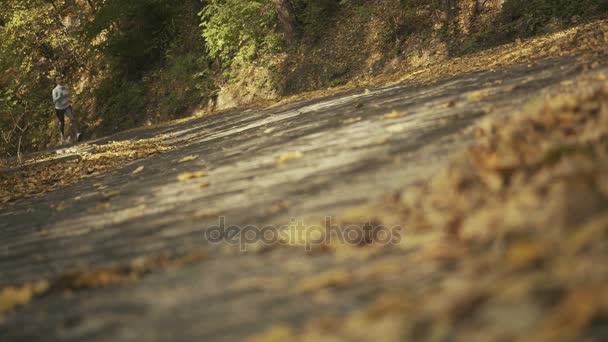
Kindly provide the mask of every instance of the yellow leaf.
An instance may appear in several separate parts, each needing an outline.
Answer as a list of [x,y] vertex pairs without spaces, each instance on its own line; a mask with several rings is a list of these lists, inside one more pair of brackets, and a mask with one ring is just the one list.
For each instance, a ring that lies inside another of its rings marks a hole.
[[215,209],[204,209],[198,211],[193,214],[193,217],[197,219],[203,219],[207,218],[216,217],[220,215],[221,213],[219,210]]
[[205,170],[201,170],[203,171],[192,172],[188,172],[182,173],[177,176],[178,180],[183,181],[204,177],[208,175],[208,172]]
[[252,342],[281,342],[286,341],[293,340],[294,335],[291,329],[286,326],[280,325],[271,328],[265,332],[257,336],[251,337],[246,340]]
[[17,307],[29,303],[33,297],[47,291],[49,287],[48,281],[38,281],[40,282],[26,284],[20,287],[10,287],[0,290],[0,319],[4,314],[8,313]]
[[488,94],[482,91],[476,91],[467,95],[467,99],[470,101],[480,101],[486,97],[487,97]]
[[347,124],[349,124],[357,122],[361,120],[361,117],[358,117],[354,118],[350,118],[343,121],[342,122],[342,123]]
[[120,194],[120,191],[114,190],[112,191],[106,191],[102,192],[102,196],[107,199],[114,197]]
[[384,117],[386,119],[390,119],[397,118],[401,116],[401,113],[398,112],[394,110],[389,113],[385,114]]
[[293,151],[291,152],[287,152],[277,158],[276,162],[279,164],[290,161],[300,159],[304,156],[303,155],[301,152],[297,151]]
[[192,161],[198,158],[198,155],[189,155],[179,160],[178,162],[181,163]]
[[354,282],[354,277],[352,273],[346,270],[337,269],[335,270],[326,271],[314,276],[308,276],[303,280],[300,283],[295,290],[296,293],[306,293],[328,288],[342,287]]
[[392,133],[399,133],[405,131],[406,127],[405,125],[401,124],[396,124],[388,127],[386,127],[386,131]]
[[143,171],[144,170],[144,166],[142,166],[144,165],[140,166],[133,171],[132,174],[137,174]]

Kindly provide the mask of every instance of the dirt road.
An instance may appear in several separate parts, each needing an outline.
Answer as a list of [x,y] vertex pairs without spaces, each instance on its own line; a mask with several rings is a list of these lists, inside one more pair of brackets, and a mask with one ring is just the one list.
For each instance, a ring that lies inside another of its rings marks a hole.
[[[154,129],[124,133],[94,143],[103,144],[110,140],[142,139],[162,135],[174,150],[137,161],[113,172],[34,198],[20,200],[0,212],[0,289],[42,279],[56,279],[79,270],[94,270],[107,265],[123,265],[141,257],[204,255],[204,260],[173,268],[160,267],[127,284],[69,291],[51,291],[9,314],[0,325],[2,340],[10,340],[230,340],[255,334],[277,324],[299,326],[313,318],[351,313],[366,305],[378,292],[403,286],[403,274],[384,275],[367,282],[350,281],[349,285],[316,293],[298,289],[294,285],[336,269],[374,269],[391,259],[407,264],[407,250],[388,248],[381,255],[363,261],[350,258],[337,258],[330,253],[307,254],[302,248],[286,247],[265,248],[258,243],[246,246],[247,251],[227,243],[209,243],[205,234],[223,215],[227,226],[282,226],[294,218],[311,220],[339,214],[346,209],[426,179],[469,142],[468,128],[482,116],[508,115],[530,98],[541,95],[544,89],[580,74],[581,70],[574,58],[544,60],[534,65],[518,65],[441,80],[431,84],[404,84],[366,91],[362,89],[330,97],[264,109],[239,110]],[[207,169],[208,176],[180,182],[177,175]]]

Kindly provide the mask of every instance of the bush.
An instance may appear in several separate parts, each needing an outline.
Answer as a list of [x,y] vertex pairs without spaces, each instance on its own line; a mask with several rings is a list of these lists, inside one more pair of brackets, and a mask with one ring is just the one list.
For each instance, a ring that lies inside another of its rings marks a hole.
[[202,24],[202,35],[205,41],[208,53],[211,58],[220,60],[223,66],[227,67],[233,64],[244,64],[263,54],[278,52],[282,46],[282,40],[276,26],[277,22],[276,12],[269,0],[252,0],[248,1],[236,0],[212,0],[200,13]]
[[134,127],[143,117],[147,103],[146,90],[142,82],[135,82],[117,78],[107,78],[102,81],[95,90],[94,98],[96,99],[96,114],[102,121],[101,127],[104,134],[120,130]]
[[172,0],[133,0],[129,1],[115,0],[107,0],[103,4],[91,22],[86,24],[85,33],[90,41],[103,37],[98,48],[106,57],[114,73],[133,80],[140,78],[145,72],[153,68],[161,58],[164,51],[171,40],[173,34],[171,22],[178,8]]
[[157,110],[156,117],[163,119],[170,119],[178,116],[182,116],[187,109],[199,103],[213,92],[213,86],[212,81],[208,76],[205,60],[193,52],[181,55],[169,57],[164,68],[160,72],[158,79],[160,84],[153,87],[151,96],[155,99],[154,104],[150,109]]

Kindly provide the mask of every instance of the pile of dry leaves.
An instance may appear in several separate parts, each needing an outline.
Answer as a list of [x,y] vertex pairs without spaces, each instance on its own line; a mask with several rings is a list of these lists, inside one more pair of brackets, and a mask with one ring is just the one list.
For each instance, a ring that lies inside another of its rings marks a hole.
[[[368,308],[344,318],[323,318],[311,322],[299,331],[286,326],[276,326],[253,339],[260,341],[283,339],[310,341],[345,339],[394,341],[411,340],[520,340],[543,341],[568,340],[605,340],[608,336],[608,186],[608,85],[580,89],[577,95],[559,97],[532,103],[522,112],[503,119],[485,120],[476,129],[477,139],[470,149],[427,183],[421,184],[371,208],[357,210],[353,216],[367,216],[376,221],[403,226],[401,247],[412,252],[391,270],[388,264],[381,266],[390,270],[384,276],[397,277],[405,284],[388,293],[382,293]],[[373,281],[359,277],[359,281]]]
[[523,41],[521,40],[474,54],[450,59],[445,61],[415,70],[406,65],[402,67],[400,81],[431,81],[467,72],[473,72],[492,69],[500,66],[527,63],[535,64],[535,59],[568,56],[577,56],[585,61],[590,59],[589,67],[595,67],[608,56],[608,20],[603,20],[547,35],[533,38]]
[[75,183],[84,178],[98,176],[107,172],[116,170],[127,163],[169,150],[170,148],[162,143],[162,139],[131,140],[112,142],[107,144],[94,146],[86,152],[79,153],[78,158],[54,163],[52,160],[27,166],[18,171],[8,175],[0,175],[0,204],[5,204],[17,199],[40,195]]

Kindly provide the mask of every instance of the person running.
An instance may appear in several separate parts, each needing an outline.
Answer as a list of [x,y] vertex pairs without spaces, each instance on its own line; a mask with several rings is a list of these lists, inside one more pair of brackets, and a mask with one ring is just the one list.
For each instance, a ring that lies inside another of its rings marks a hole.
[[70,93],[69,89],[63,85],[63,78],[59,75],[56,79],[56,87],[52,91],[52,96],[56,111],[56,115],[60,123],[61,139],[61,144],[65,144],[64,126],[65,128],[65,115],[69,118],[72,124],[73,129],[76,133],[76,140],[80,142],[82,135],[80,132],[78,122],[74,117],[71,104]]

